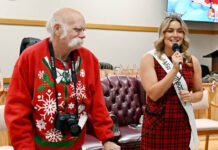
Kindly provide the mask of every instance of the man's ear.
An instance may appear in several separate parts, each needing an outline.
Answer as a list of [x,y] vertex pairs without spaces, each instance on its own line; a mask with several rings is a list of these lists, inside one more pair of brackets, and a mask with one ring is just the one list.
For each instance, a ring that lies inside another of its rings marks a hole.
[[61,36],[63,31],[63,30],[60,24],[55,24],[54,27],[54,34],[58,36]]

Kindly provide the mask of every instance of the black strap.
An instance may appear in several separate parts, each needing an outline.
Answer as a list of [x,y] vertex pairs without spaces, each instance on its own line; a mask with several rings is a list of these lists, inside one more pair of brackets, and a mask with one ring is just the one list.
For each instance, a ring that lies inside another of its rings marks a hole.
[[76,115],[78,119],[78,107],[77,92],[76,86],[77,78],[75,66],[74,56],[72,52],[70,53],[71,59],[71,63],[72,77],[72,81],[74,86],[75,94],[75,99],[76,111]]
[[[57,75],[56,71],[55,58],[53,47],[51,41],[49,44],[49,49],[51,61],[51,71],[52,77],[54,81],[55,87],[54,85],[55,91],[56,101],[57,113],[59,113],[58,102],[58,98],[56,86],[57,86],[56,81]],[[71,61],[71,68],[72,80],[74,87],[76,97],[75,95],[76,114],[76,115],[78,119],[78,107],[77,94],[76,85],[77,79],[75,65],[74,61],[74,57],[73,52],[70,53]]]
[[116,143],[118,141],[113,137],[108,139],[104,142],[112,142]]
[[51,71],[52,77],[54,81],[55,86],[54,87],[55,89],[56,103],[57,112],[59,112],[58,103],[58,98],[56,86],[56,80],[57,76],[56,72],[55,61],[54,53],[52,44],[50,41],[49,45],[49,49],[51,61]]

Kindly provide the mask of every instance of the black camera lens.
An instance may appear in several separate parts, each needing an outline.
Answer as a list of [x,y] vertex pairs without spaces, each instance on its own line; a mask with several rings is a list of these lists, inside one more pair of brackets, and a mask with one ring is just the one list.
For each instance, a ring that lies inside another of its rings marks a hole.
[[70,132],[72,136],[77,137],[81,132],[81,127],[76,124],[72,125],[70,128]]
[[58,113],[55,120],[55,128],[61,131],[64,136],[65,132],[64,134],[65,129],[69,130],[72,136],[77,137],[81,132],[81,128],[78,124],[79,120],[75,115],[71,113],[61,114]]
[[75,137],[78,136],[81,131],[81,127],[79,126],[78,125],[79,120],[78,119],[74,114],[70,114],[70,116],[67,121],[67,124],[69,128],[71,135]]

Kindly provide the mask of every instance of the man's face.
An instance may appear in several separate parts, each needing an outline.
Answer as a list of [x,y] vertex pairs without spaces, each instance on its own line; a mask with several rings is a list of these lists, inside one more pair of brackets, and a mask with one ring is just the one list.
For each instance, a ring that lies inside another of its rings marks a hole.
[[65,30],[62,35],[63,35],[62,37],[65,41],[69,48],[74,49],[72,50],[77,49],[81,47],[83,43],[83,39],[85,38],[85,32],[84,34],[85,28],[85,21],[83,17],[78,15],[79,16],[74,16],[74,19],[72,21],[68,21],[68,23],[66,23],[64,30]]

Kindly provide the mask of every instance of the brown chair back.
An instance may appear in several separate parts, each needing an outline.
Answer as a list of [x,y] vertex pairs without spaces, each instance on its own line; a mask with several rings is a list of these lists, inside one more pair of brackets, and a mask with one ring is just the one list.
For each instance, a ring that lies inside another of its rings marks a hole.
[[138,78],[130,76],[120,75],[111,75],[113,76],[108,76],[101,79],[105,101],[109,112],[117,116],[119,126],[123,126],[131,124],[138,124],[139,122],[140,117],[143,113],[143,110],[145,102],[145,94],[144,90],[141,85],[141,81]]

